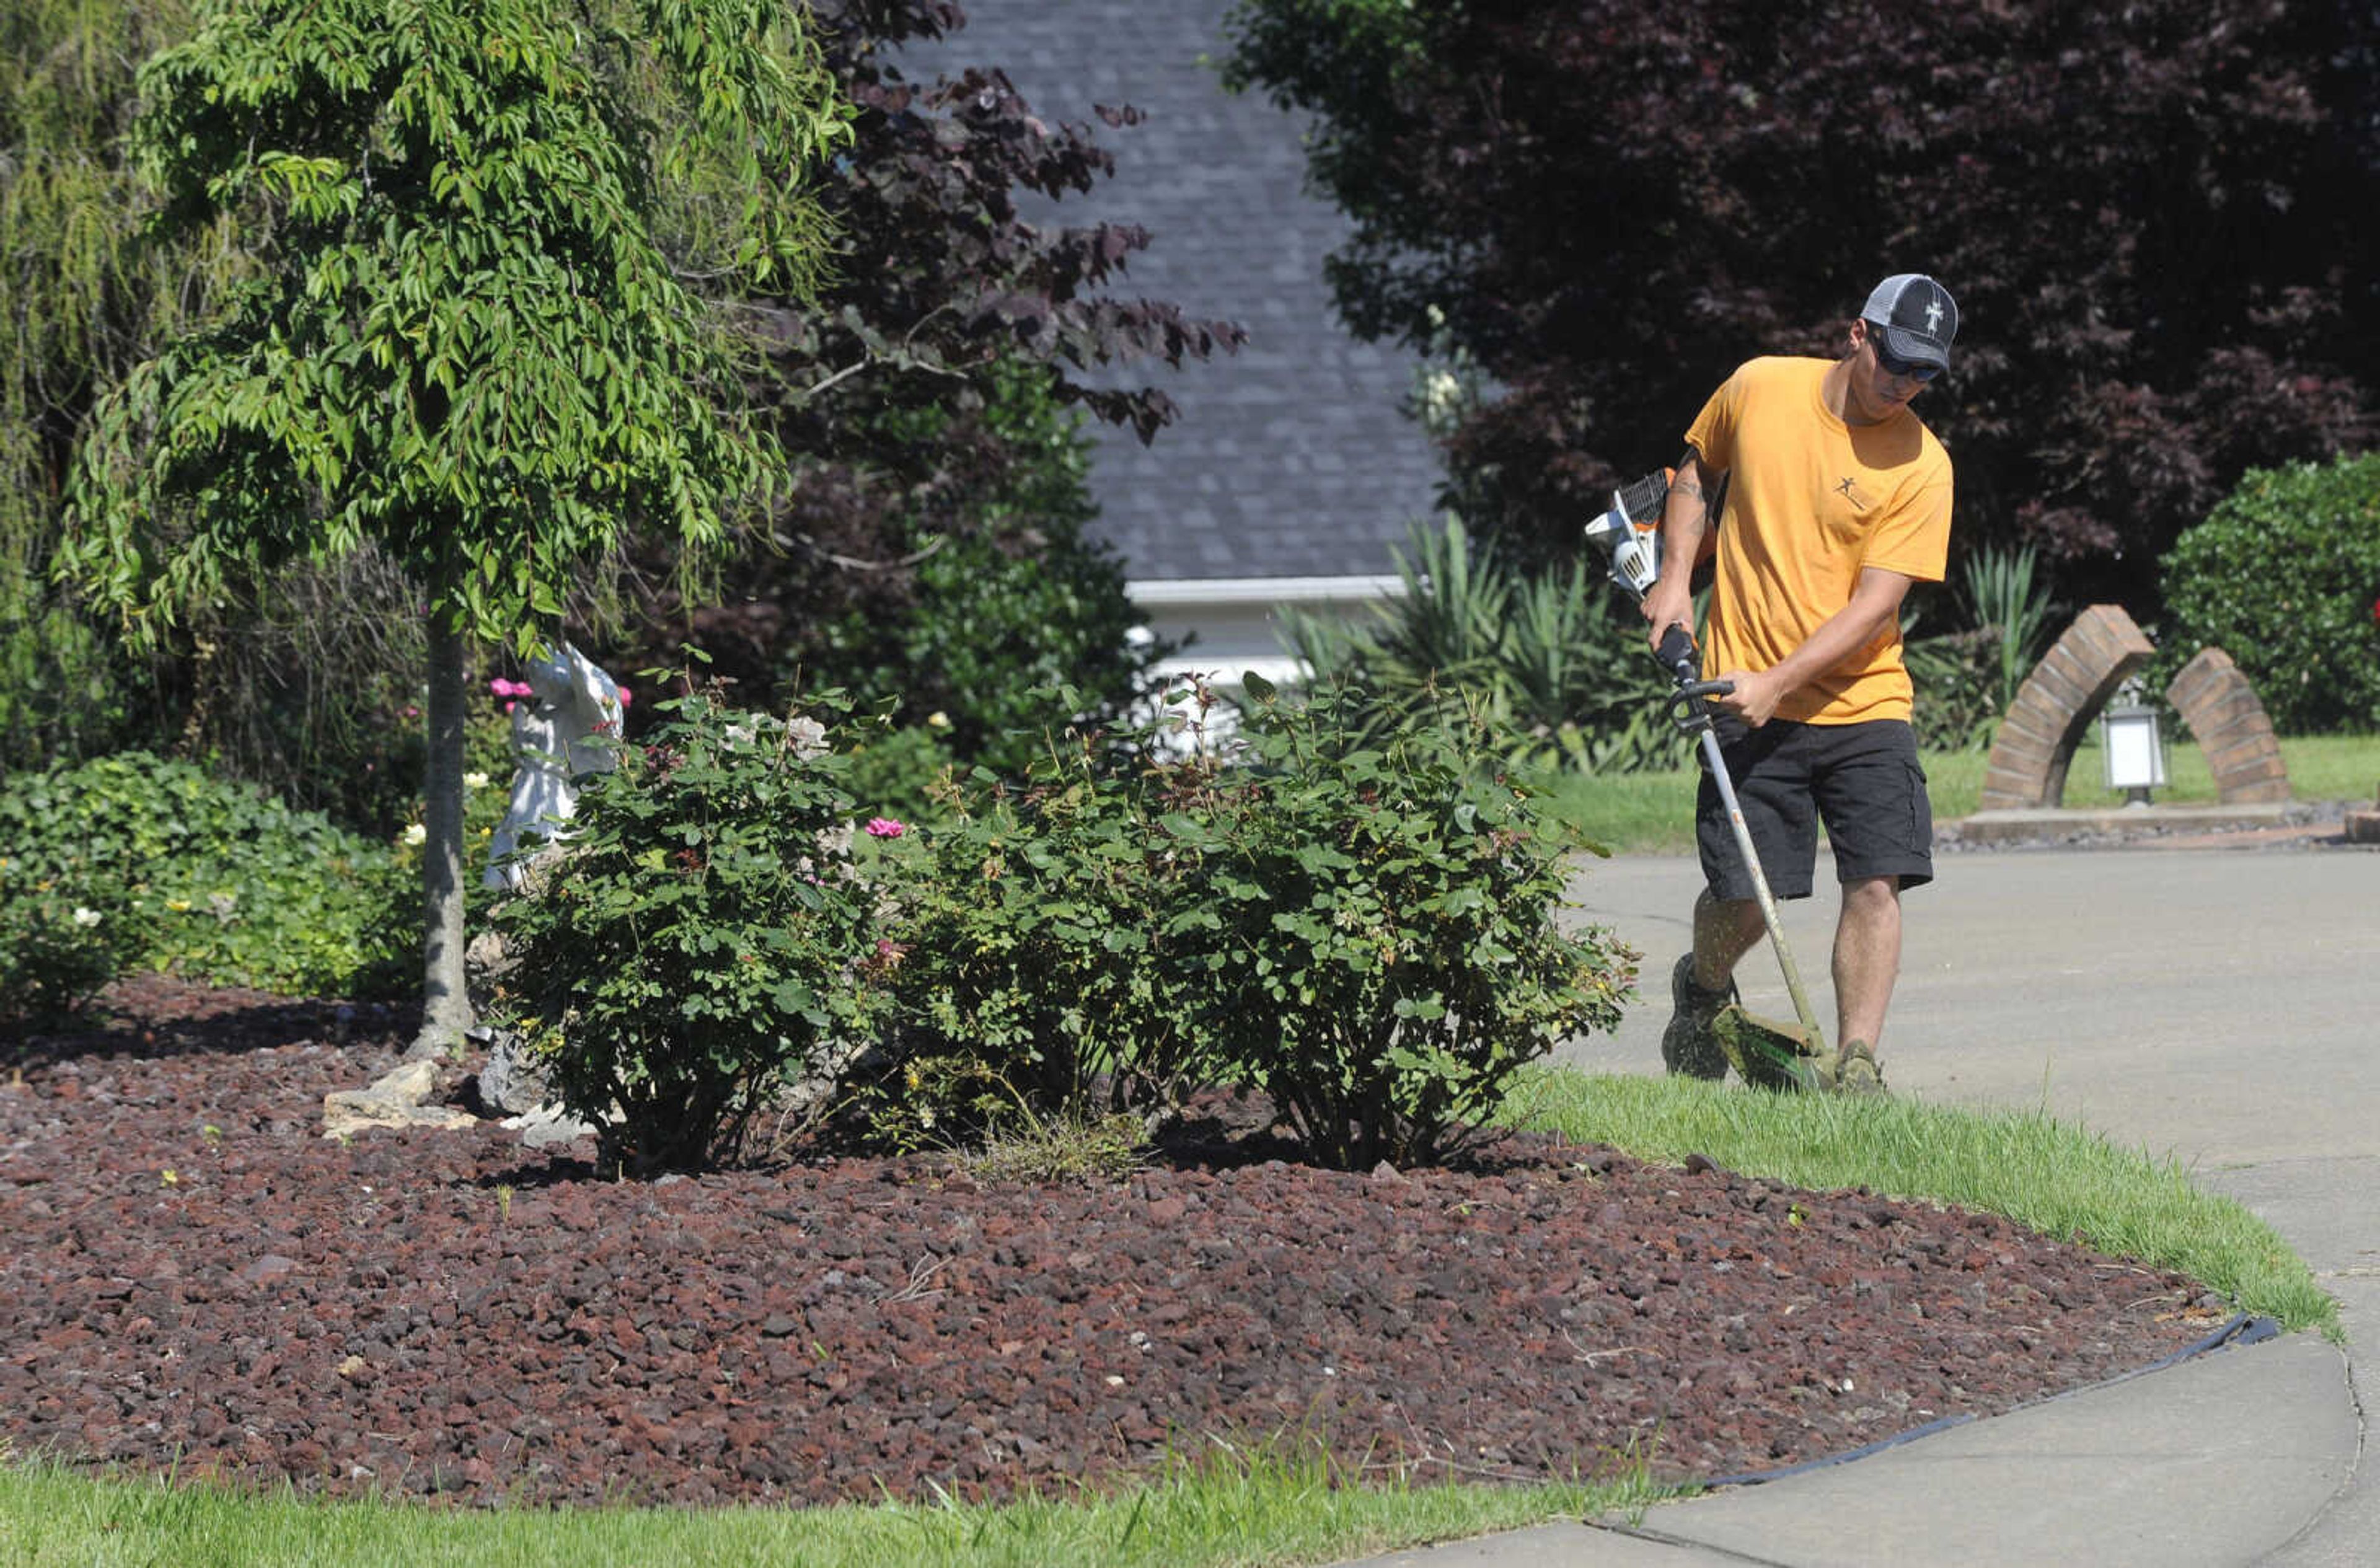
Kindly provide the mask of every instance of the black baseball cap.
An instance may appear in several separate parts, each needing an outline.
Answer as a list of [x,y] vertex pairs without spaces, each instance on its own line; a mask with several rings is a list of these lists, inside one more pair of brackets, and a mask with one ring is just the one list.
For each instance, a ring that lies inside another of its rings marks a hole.
[[1861,314],[1881,334],[1885,348],[1894,359],[1947,369],[1959,322],[1958,310],[1949,291],[1929,275],[1904,273],[1888,277],[1872,291]]

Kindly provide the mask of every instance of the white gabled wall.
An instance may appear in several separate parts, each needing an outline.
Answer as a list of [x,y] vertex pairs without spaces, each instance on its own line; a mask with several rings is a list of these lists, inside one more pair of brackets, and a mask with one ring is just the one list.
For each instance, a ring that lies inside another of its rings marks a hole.
[[[1283,649],[1279,631],[1280,612],[1287,605],[1312,615],[1332,615],[1357,625],[1369,618],[1373,606],[1403,593],[1403,579],[1393,575],[1220,579],[1152,579],[1126,581],[1126,594],[1144,618],[1135,633],[1184,646],[1157,667],[1167,678],[1202,677],[1220,696],[1237,698],[1244,675],[1251,671],[1278,686],[1302,680],[1308,672]],[[1208,745],[1229,736],[1229,709],[1220,707],[1207,717]]]
[[1275,682],[1298,678],[1303,673],[1282,648],[1278,627],[1280,612],[1285,605],[1311,614],[1331,614],[1358,623],[1368,617],[1371,606],[1402,593],[1402,580],[1394,575],[1231,579],[1156,579],[1127,581],[1126,596],[1142,614],[1145,629],[1157,638],[1185,647],[1160,666],[1169,674],[1207,675],[1235,689],[1241,674],[1250,669]]

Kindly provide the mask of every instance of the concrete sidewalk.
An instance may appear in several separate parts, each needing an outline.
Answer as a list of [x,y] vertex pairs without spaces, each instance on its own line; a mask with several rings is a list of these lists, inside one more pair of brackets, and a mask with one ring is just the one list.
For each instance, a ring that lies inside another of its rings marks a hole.
[[[1937,885],[1908,894],[1903,972],[1882,1058],[1895,1093],[1950,1105],[2034,1106],[2188,1167],[2203,1186],[2238,1198],[2281,1231],[2340,1302],[2348,1353],[2312,1334],[2236,1347],[1787,1478],[1655,1509],[1634,1525],[1575,1523],[1393,1554],[1368,1568],[1549,1568],[1555,1564],[1699,1568],[1706,1564],[2156,1564],[2160,1568],[2368,1568],[2380,1562],[2380,1480],[2361,1459],[2380,1343],[2380,856],[2363,849],[2285,847],[2014,850],[1938,857]],[[1643,954],[1648,992],[1614,1036],[1572,1042],[1560,1058],[1591,1072],[1658,1074],[1669,966],[1683,947],[1698,872],[1687,858],[1625,857],[1586,864],[1573,888],[1582,920],[1609,927]],[[1821,864],[1819,897],[1787,906],[1788,939],[1831,1033],[1832,869]],[[1738,972],[1749,1005],[1776,1016],[1791,1011],[1765,943]]]

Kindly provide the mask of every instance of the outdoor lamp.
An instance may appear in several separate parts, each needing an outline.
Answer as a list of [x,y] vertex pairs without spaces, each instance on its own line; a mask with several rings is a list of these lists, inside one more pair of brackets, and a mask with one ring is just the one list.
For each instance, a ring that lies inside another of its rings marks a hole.
[[2137,682],[2127,681],[2118,693],[2116,701],[2104,711],[2101,722],[2107,787],[2127,791],[2127,807],[2150,805],[2150,788],[2168,783],[2164,747],[2155,710],[2141,701]]

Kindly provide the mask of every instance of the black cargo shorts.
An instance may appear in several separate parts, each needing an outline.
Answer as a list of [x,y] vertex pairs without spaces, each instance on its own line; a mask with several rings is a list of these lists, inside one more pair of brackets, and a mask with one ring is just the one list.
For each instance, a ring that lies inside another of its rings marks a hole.
[[[1932,881],[1932,820],[1925,777],[1910,724],[1898,719],[1828,725],[1774,720],[1755,730],[1727,715],[1717,715],[1716,723],[1725,762],[1773,894],[1779,899],[1807,898],[1813,890],[1818,824],[1823,821],[1836,861],[1839,882],[1893,875],[1904,889]],[[1751,899],[1755,890],[1717,788],[1706,770],[1698,792],[1696,831],[1700,859],[1712,894],[1722,900]]]

